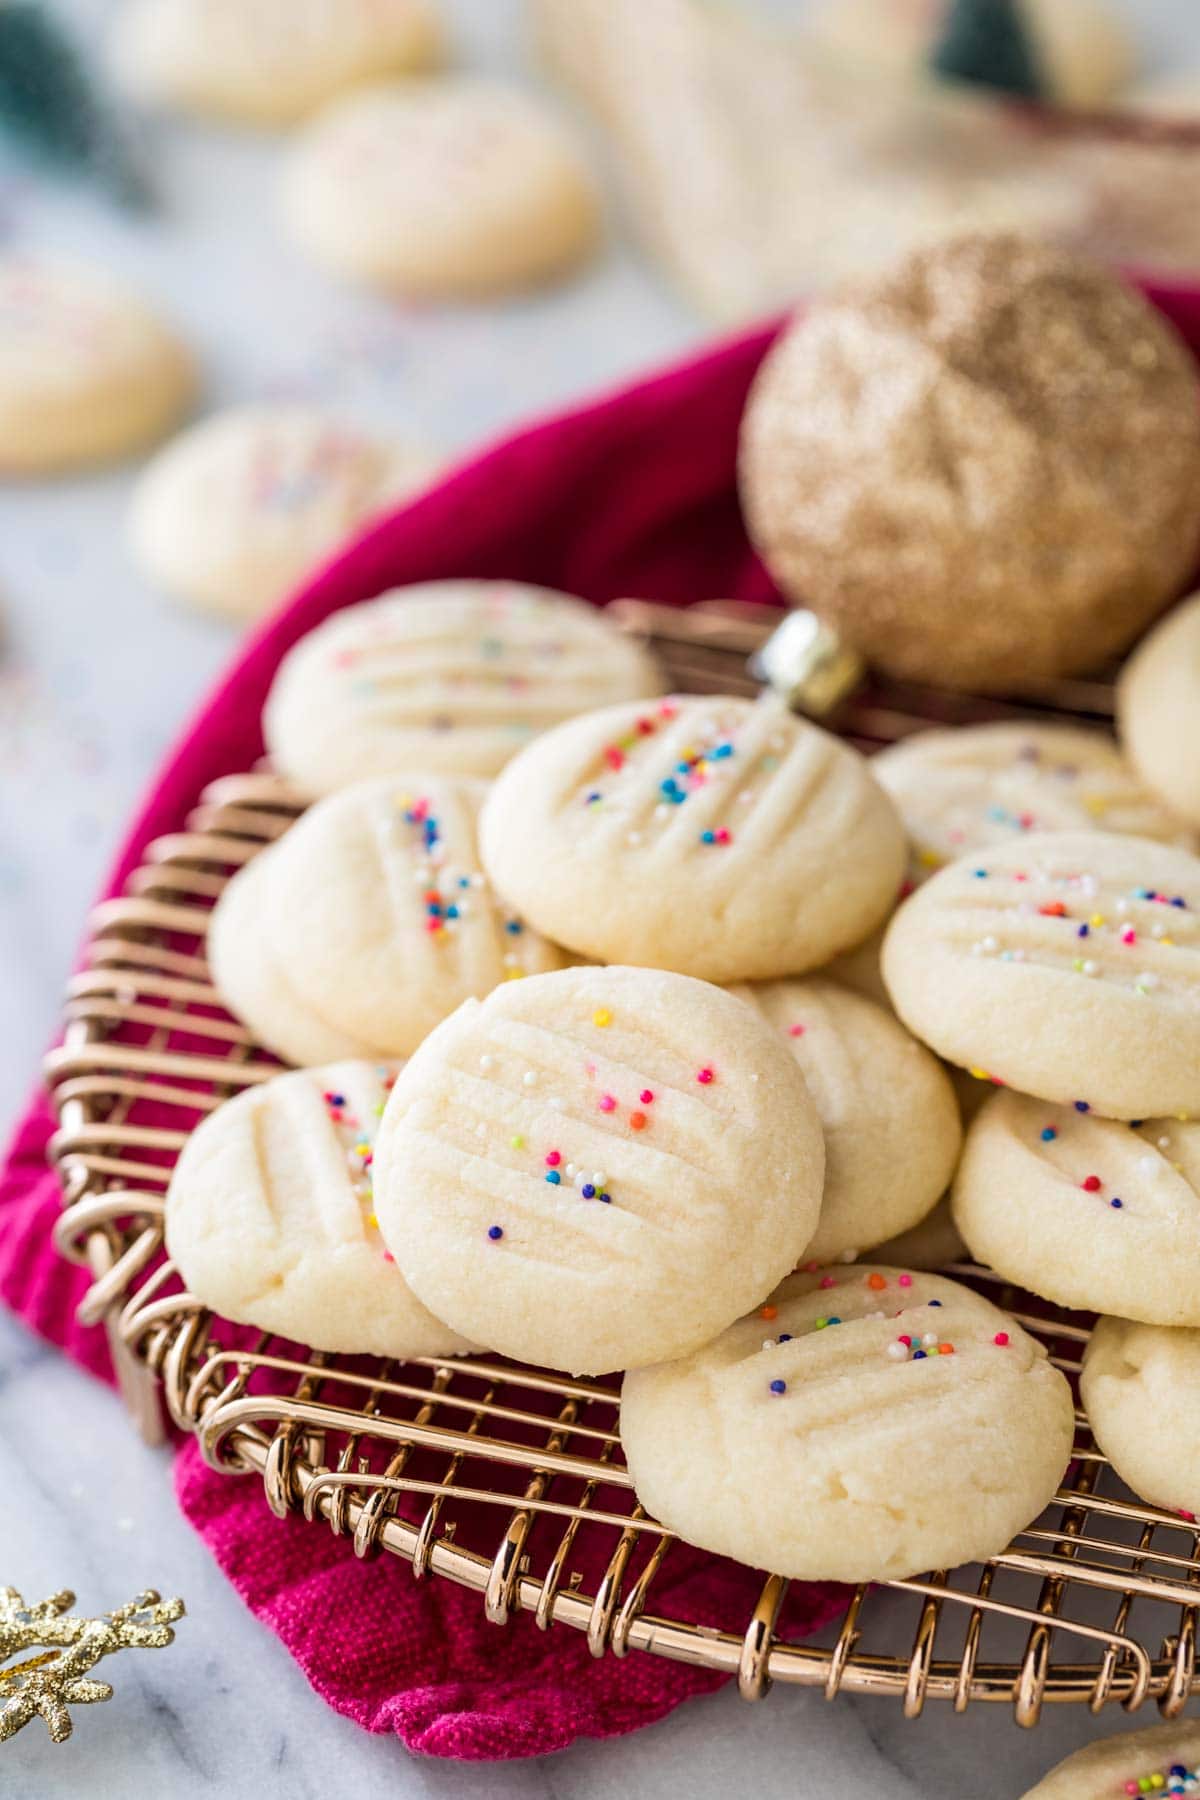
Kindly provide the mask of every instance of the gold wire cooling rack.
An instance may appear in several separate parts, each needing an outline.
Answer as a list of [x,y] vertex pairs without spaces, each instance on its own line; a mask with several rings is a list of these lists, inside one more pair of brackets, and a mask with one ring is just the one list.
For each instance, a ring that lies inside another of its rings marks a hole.
[[[97,909],[85,970],[70,983],[65,1038],[47,1064],[60,1124],[51,1149],[65,1188],[58,1247],[93,1272],[82,1318],[107,1324],[124,1393],[145,1435],[163,1434],[159,1398],[215,1468],[260,1476],[272,1511],[324,1523],[365,1559],[384,1551],[408,1561],[416,1578],[443,1577],[479,1591],[488,1618],[499,1624],[520,1610],[586,1632],[593,1655],[648,1652],[736,1675],[743,1696],[757,1700],[773,1681],[898,1698],[912,1717],[930,1700],[1008,1702],[1021,1725],[1035,1724],[1045,1702],[1120,1703],[1131,1711],[1150,1697],[1173,1716],[1197,1686],[1200,1525],[1129,1499],[1094,1444],[1082,1413],[1067,1480],[1050,1509],[989,1563],[850,1591],[841,1619],[813,1638],[789,1634],[786,1580],[752,1576],[726,1616],[680,1617],[671,1574],[688,1552],[637,1506],[620,1453],[614,1388],[480,1357],[398,1364],[323,1355],[227,1325],[187,1294],[162,1250],[163,1199],[173,1160],[199,1117],[279,1067],[221,1007],[204,959],[207,914],[230,874],[289,827],[304,803],[269,771],[224,778],[205,791],[182,832],[155,840],[122,896]],[[624,601],[614,610],[625,627],[650,639],[680,689],[754,692],[746,662],[780,618],[774,611],[712,604],[681,611]],[[929,724],[1012,716],[1104,719],[1112,713],[1107,682],[1056,682],[1004,703],[873,683],[845,703],[836,727],[868,750]],[[1038,1334],[1069,1377],[1077,1373],[1089,1323],[1017,1292],[979,1268],[955,1267]]]

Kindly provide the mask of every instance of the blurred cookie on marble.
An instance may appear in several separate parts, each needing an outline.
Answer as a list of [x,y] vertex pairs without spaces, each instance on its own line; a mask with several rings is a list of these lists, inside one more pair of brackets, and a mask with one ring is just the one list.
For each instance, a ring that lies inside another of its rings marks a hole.
[[261,404],[234,408],[203,419],[164,447],[141,474],[130,506],[129,529],[133,553],[146,576],[169,595],[205,611],[243,620],[255,619],[285,597],[371,519],[430,484],[439,464],[431,452],[403,445],[318,407],[294,404]]
[[1171,1796],[1200,1794],[1200,1720],[1181,1717],[1170,1722],[1131,1732],[1121,1732],[1084,1746],[1055,1766],[1022,1800],[1124,1800],[1125,1796],[1149,1796],[1169,1800]]
[[1192,824],[1200,827],[1200,593],[1171,611],[1153,628],[1125,664],[1117,684],[1117,712],[1122,744],[1144,782],[1163,802]]
[[285,221],[296,244],[318,262],[338,273],[400,295],[425,299],[471,299],[527,288],[565,274],[595,249],[599,230],[599,192],[575,137],[549,106],[524,92],[481,77],[454,76],[428,81],[379,85],[336,102],[308,128],[292,152],[284,190]]

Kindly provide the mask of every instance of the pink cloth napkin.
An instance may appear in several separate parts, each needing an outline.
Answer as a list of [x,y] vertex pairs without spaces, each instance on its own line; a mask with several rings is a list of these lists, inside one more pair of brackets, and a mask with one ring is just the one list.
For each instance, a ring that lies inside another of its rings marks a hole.
[[[740,526],[735,483],[736,434],[747,386],[772,335],[768,328],[593,404],[537,425],[485,452],[433,491],[371,530],[251,639],[169,757],[125,843],[106,891],[117,892],[152,837],[178,828],[206,782],[246,768],[263,752],[258,717],[275,668],[287,648],[331,611],[403,582],[474,575],[540,582],[602,601],[628,593],[680,604],[702,597],[776,598]],[[543,1635],[526,1614],[502,1629],[486,1624],[479,1596],[435,1578],[416,1583],[405,1566],[387,1555],[366,1566],[324,1528],[270,1518],[258,1481],[214,1474],[190,1442],[177,1453],[177,1488],[182,1508],[251,1609],[281,1638],[321,1697],[368,1729],[395,1732],[412,1750],[448,1757],[492,1759],[544,1754],[583,1736],[610,1737],[653,1722],[689,1696],[719,1687],[722,1677],[642,1654],[592,1661],[582,1635],[562,1625]],[[52,1114],[39,1090],[19,1125],[0,1176],[0,1298],[36,1330],[102,1378],[110,1374],[103,1334],[79,1326],[73,1315],[88,1278],[53,1252],[50,1233],[60,1204],[57,1180],[44,1166]],[[657,1591],[680,1618],[746,1617],[758,1583],[753,1574],[679,1549],[668,1559]],[[780,1629],[798,1637],[838,1614],[845,1598],[837,1587],[794,1585]],[[1200,345],[1200,293],[1153,294],[1194,345]]]

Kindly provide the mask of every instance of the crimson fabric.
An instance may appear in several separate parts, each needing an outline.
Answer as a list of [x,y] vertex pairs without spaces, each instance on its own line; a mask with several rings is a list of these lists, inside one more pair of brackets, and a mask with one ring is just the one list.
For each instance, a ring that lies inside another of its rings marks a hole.
[[[749,549],[739,518],[735,482],[736,432],[749,381],[773,333],[767,327],[596,403],[539,424],[497,445],[365,535],[249,641],[166,762],[118,858],[106,892],[116,893],[154,835],[178,829],[206,782],[246,768],[263,752],[258,717],[282,653],[331,611],[398,584],[443,577],[486,576],[545,583],[601,601],[629,593],[678,604],[716,595],[759,601],[775,599],[769,579]],[[560,1749],[578,1737],[621,1734],[662,1716],[685,1698],[720,1686],[721,1677],[637,1653],[593,1663],[582,1634],[561,1626],[543,1635],[526,1614],[501,1631],[485,1622],[479,1596],[438,1580],[416,1581],[396,1559],[358,1564],[345,1541],[298,1521],[271,1519],[257,1479],[234,1480],[207,1470],[191,1442],[178,1452],[177,1488],[182,1508],[251,1609],[281,1638],[321,1697],[368,1729],[394,1732],[411,1748],[428,1754],[479,1759],[527,1756]],[[60,1191],[43,1158],[53,1119],[40,1091],[17,1128],[0,1180],[0,1299],[96,1375],[111,1376],[102,1332],[80,1328],[73,1315],[88,1278],[50,1247]],[[678,1617],[744,1616],[757,1582],[748,1572],[679,1549],[668,1561],[659,1591]],[[834,1616],[845,1602],[840,1589],[795,1584],[782,1628],[799,1636]],[[1200,344],[1200,292],[1151,294],[1195,346]]]

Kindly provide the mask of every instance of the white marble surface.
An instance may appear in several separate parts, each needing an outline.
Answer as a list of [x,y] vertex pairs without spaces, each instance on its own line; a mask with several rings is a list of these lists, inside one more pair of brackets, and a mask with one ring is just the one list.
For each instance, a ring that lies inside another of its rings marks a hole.
[[[0,1792],[33,1800],[86,1792],[92,1800],[147,1796],[362,1794],[375,1784],[401,1796],[606,1800],[611,1796],[874,1794],[890,1800],[1012,1800],[1052,1762],[1099,1729],[1073,1708],[1049,1717],[1036,1734],[1020,1732],[1000,1707],[956,1718],[941,1706],[909,1725],[891,1704],[839,1701],[779,1689],[756,1709],[728,1694],[689,1706],[658,1727],[612,1745],[584,1745],[544,1763],[474,1768],[412,1760],[393,1742],[370,1739],[317,1702],[280,1646],[247,1615],[174,1508],[167,1458],[134,1442],[115,1401],[8,1320],[0,1317],[0,1578],[35,1596],[69,1582],[98,1611],[150,1583],[186,1596],[190,1612],[170,1653],[126,1656],[114,1670],[118,1701],[82,1714],[72,1744],[56,1750],[37,1724],[0,1753]],[[336,398],[453,449],[687,346],[701,329],[616,240],[604,261],[576,283],[535,301],[481,310],[393,310],[325,282],[297,260],[278,234],[274,203],[279,151],[269,142],[177,125],[157,132],[164,213],[144,226],[116,218],[91,202],[25,182],[0,184],[0,233],[111,260],[171,306],[201,350],[213,401],[283,390]],[[234,646],[228,630],[162,606],[130,569],[120,530],[129,478],[124,473],[0,493],[0,1017],[0,1116],[14,1115],[57,1016],[59,990],[92,895],[131,806],[164,749]],[[451,8],[465,57],[508,69],[520,58],[516,0],[458,0]],[[1198,38],[1193,0],[1127,0],[1155,57]],[[100,26],[109,0],[73,0],[69,11],[86,31]]]

